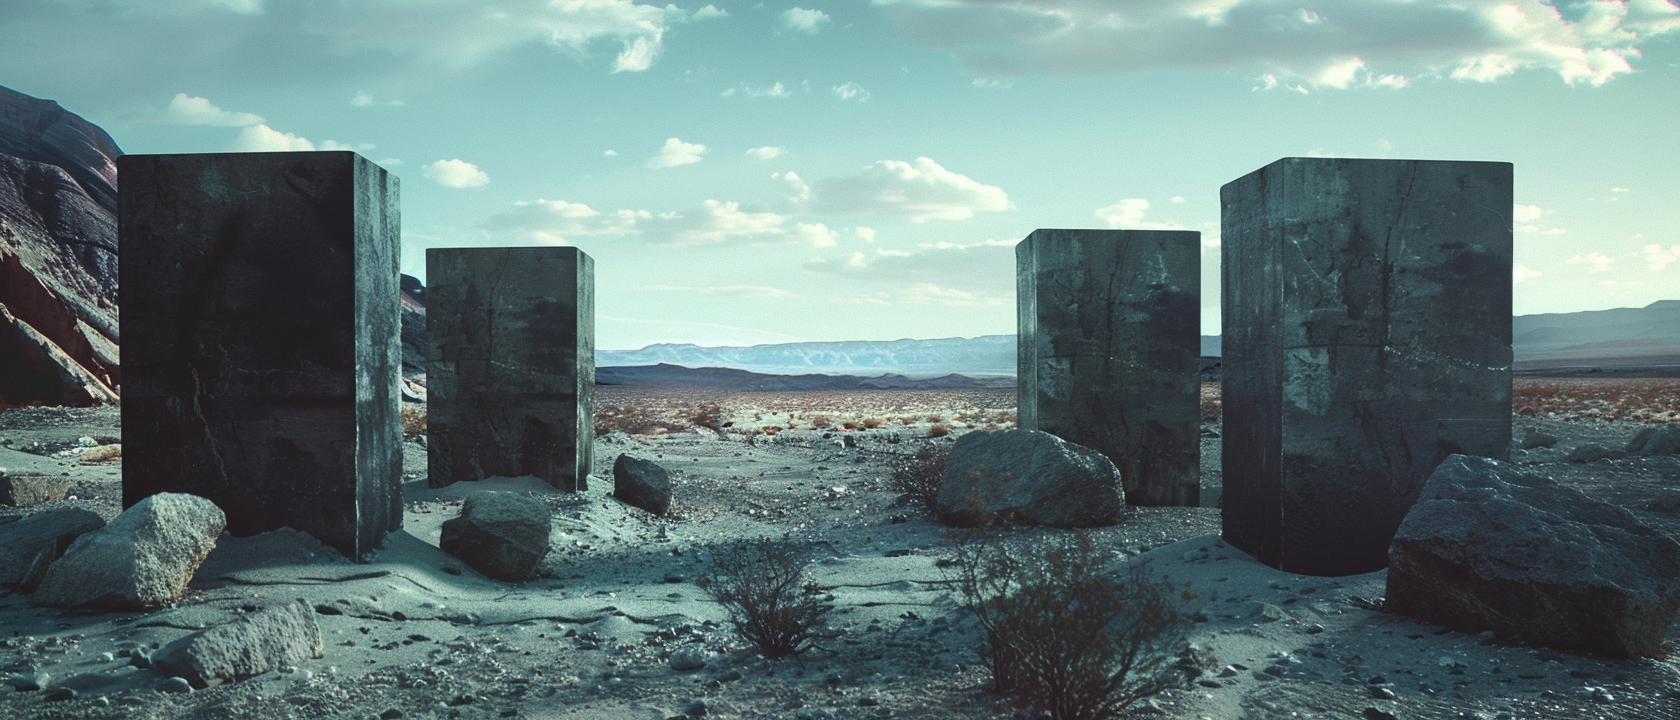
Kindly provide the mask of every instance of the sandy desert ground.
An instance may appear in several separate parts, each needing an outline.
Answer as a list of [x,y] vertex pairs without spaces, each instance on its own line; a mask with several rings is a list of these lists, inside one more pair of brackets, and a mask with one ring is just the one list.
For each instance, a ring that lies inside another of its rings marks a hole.
[[[1009,718],[1029,715],[988,691],[989,672],[978,662],[979,632],[939,564],[952,550],[945,528],[893,489],[893,462],[918,447],[1013,420],[1013,391],[884,391],[876,393],[734,394],[602,388],[597,402],[608,425],[640,424],[647,434],[610,433],[596,440],[596,472],[585,494],[563,495],[530,478],[501,478],[429,490],[420,438],[405,443],[405,524],[367,564],[353,564],[305,536],[285,530],[242,539],[224,535],[178,606],[154,612],[74,616],[31,607],[23,596],[0,597],[0,674],[47,674],[50,686],[76,689],[75,698],[56,701],[0,683],[0,718],[674,718]],[[1325,579],[1272,571],[1218,541],[1219,510],[1211,508],[1128,509],[1124,523],[1090,532],[1116,563],[1149,562],[1153,571],[1189,584],[1206,603],[1189,639],[1214,661],[1196,682],[1134,707],[1133,716],[1155,718],[1588,718],[1680,719],[1680,665],[1674,660],[1612,661],[1537,649],[1446,630],[1377,611],[1385,573]],[[1516,435],[1535,429],[1561,438],[1557,447],[1514,451],[1512,460],[1619,504],[1670,535],[1680,534],[1680,455],[1568,464],[1567,452],[1584,442],[1619,446],[1648,423],[1673,421],[1680,380],[1636,390],[1603,386],[1518,393]],[[725,612],[697,584],[717,547],[786,533],[815,544],[813,572],[836,606],[816,647],[796,660],[764,661],[728,628]],[[135,667],[130,657],[258,608],[301,598],[316,607],[325,640],[325,656],[282,671],[185,694],[158,692],[159,674]],[[537,579],[516,586],[485,579],[436,547],[442,522],[456,515],[465,495],[488,488],[530,493],[553,509],[552,549]],[[78,483],[67,500],[27,509],[0,508],[0,519],[71,504],[112,517],[120,510],[120,462],[83,463],[75,452],[79,438],[120,442],[116,409],[31,408],[0,413],[0,451],[54,457]],[[657,461],[674,473],[674,511],[662,519],[612,499],[611,462],[621,452]],[[1203,423],[1204,496],[1210,506],[1219,491],[1219,423]],[[714,402],[732,424],[721,432],[690,427],[689,417]],[[700,648],[705,667],[675,671],[669,657]],[[1008,533],[1011,542],[1035,542],[1060,530],[1024,529]],[[858,429],[813,429],[818,414]]]

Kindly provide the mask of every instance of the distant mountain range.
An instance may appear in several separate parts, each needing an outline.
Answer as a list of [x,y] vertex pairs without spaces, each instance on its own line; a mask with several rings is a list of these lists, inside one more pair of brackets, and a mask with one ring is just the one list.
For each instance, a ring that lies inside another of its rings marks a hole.
[[[1015,335],[992,335],[975,337],[920,340],[822,342],[770,344],[743,347],[705,347],[689,344],[658,344],[627,351],[599,350],[596,354],[598,372],[612,367],[669,365],[690,368],[728,368],[775,375],[824,373],[854,375],[898,375],[921,378],[960,374],[978,378],[1014,376],[1016,359]],[[1513,318],[1513,349],[1518,372],[1570,367],[1614,368],[1680,366],[1680,300],[1662,300],[1640,308],[1517,316]],[[1208,358],[1221,356],[1220,336],[1201,336],[1201,355]]]
[[757,373],[739,369],[710,367],[692,368],[667,364],[650,366],[597,367],[595,379],[598,385],[626,385],[668,387],[691,387],[714,388],[735,391],[799,391],[832,390],[1009,388],[1016,386],[1013,376],[970,377],[958,374],[916,379],[899,374],[885,374],[875,377],[864,377],[852,375],[812,374],[789,375]]

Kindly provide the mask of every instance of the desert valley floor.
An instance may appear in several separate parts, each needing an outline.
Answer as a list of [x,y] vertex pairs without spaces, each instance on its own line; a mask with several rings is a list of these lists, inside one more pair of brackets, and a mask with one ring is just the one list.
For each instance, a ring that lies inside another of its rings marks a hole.
[[[428,489],[423,434],[405,441],[404,525],[368,563],[354,564],[304,535],[285,530],[240,539],[224,533],[179,606],[146,613],[72,615],[31,607],[25,595],[0,600],[0,718],[588,718],[1012,718],[1028,714],[987,691],[989,672],[978,661],[979,629],[959,603],[940,560],[952,552],[946,529],[891,484],[893,464],[918,447],[1013,420],[1014,390],[754,394],[602,387],[597,400],[603,431],[595,445],[596,472],[584,494],[563,495],[526,476]],[[1210,663],[1198,680],[1133,707],[1139,718],[1635,718],[1680,719],[1680,661],[1615,661],[1566,654],[1446,630],[1379,611],[1386,573],[1330,578],[1293,575],[1265,567],[1219,541],[1220,424],[1202,425],[1202,508],[1129,508],[1122,523],[1090,532],[1116,563],[1149,562],[1152,571],[1189,584],[1206,604],[1189,637]],[[1570,464],[1569,451],[1588,442],[1616,447],[1653,422],[1675,422],[1680,380],[1580,382],[1519,385],[1515,436],[1538,430],[1561,439],[1556,446],[1513,451],[1512,461],[1617,504],[1670,535],[1680,535],[1680,456],[1646,456]],[[784,533],[815,544],[813,572],[835,605],[817,646],[796,660],[765,661],[729,630],[724,612],[698,585],[715,547]],[[325,656],[293,668],[188,693],[160,693],[158,672],[137,667],[131,657],[258,608],[302,598],[315,608],[325,641]],[[483,578],[437,547],[442,522],[456,515],[465,496],[488,488],[533,494],[554,511],[553,547],[538,578],[516,586]],[[112,518],[120,509],[120,461],[83,462],[79,444],[121,442],[117,409],[27,408],[0,412],[0,466],[25,454],[54,458],[77,483],[67,499],[31,508],[0,508],[0,521],[54,507],[79,506]],[[673,474],[673,512],[662,519],[612,499],[611,465],[621,452],[656,461]],[[717,433],[688,420],[710,402],[733,424]],[[17,690],[16,676],[31,676],[72,693]],[[1030,542],[1059,530],[1023,529],[1007,533],[1009,542]],[[673,670],[670,657],[704,658],[698,669]],[[838,425],[825,431],[812,426],[819,415]]]

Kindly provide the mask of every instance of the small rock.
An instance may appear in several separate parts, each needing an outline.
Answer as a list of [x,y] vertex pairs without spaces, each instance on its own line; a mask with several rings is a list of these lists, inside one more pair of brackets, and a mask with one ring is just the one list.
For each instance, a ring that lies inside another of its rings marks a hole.
[[1531,428],[1526,431],[1521,443],[1521,448],[1525,450],[1544,447],[1545,448],[1555,447],[1559,442],[1559,438],[1549,434],[1535,430]]
[[1625,457],[1626,452],[1595,444],[1583,444],[1574,448],[1567,457],[1567,461],[1571,463],[1589,463],[1601,460],[1613,460]]
[[46,686],[51,677],[46,673],[12,673],[7,678],[6,682],[19,692],[39,691]]
[[1370,686],[1368,692],[1369,696],[1376,699],[1392,700],[1396,698],[1396,693],[1392,690],[1386,687],[1378,686]]
[[1109,459],[1097,451],[1037,430],[972,431],[956,441],[947,459],[936,504],[940,520],[948,525],[977,526],[996,520],[1013,523],[1061,527],[1092,527],[1117,523],[1125,504],[1119,471]]
[[613,496],[621,501],[663,517],[668,511],[672,500],[670,476],[666,469],[656,463],[621,454],[614,463],[613,470],[615,483]]
[[467,496],[460,515],[443,523],[439,547],[488,577],[509,582],[522,582],[531,576],[550,549],[551,516],[547,506],[535,498],[510,492],[486,491]]
[[161,693],[190,693],[194,690],[192,686],[185,678],[179,677],[170,677],[162,680],[156,685],[155,690]]
[[679,648],[671,653],[667,663],[673,671],[684,672],[702,669],[707,665],[708,654],[702,646],[690,644]]
[[709,709],[704,701],[700,699],[693,699],[683,704],[681,712],[685,715],[691,718],[702,717],[708,715]]
[[1398,720],[1398,718],[1394,713],[1368,706],[1363,711],[1362,715],[1365,720]]
[[1680,455],[1680,425],[1669,424],[1658,428],[1645,428],[1637,432],[1625,449],[1626,453],[1644,455]]
[[321,632],[313,610],[306,601],[298,600],[246,615],[231,622],[191,634],[172,643],[154,654],[153,661],[160,670],[184,678],[195,687],[204,687],[215,682],[245,678],[280,668],[295,667],[304,660],[322,657],[323,648]]
[[404,717],[404,713],[400,709],[390,708],[380,713],[378,717],[382,720],[397,720]]
[[68,701],[77,697],[77,693],[74,689],[66,687],[57,687],[46,691],[43,695],[43,700],[50,702]]
[[63,555],[72,543],[83,534],[100,529],[105,524],[98,514],[79,508],[61,508],[32,514],[13,522],[0,526],[0,548],[6,548],[0,555],[0,593],[12,590],[25,594],[33,592],[45,576],[51,564]]

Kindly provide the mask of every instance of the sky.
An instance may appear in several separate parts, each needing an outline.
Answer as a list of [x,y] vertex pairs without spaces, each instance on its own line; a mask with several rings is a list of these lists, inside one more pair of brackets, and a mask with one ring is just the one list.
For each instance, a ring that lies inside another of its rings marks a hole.
[[1673,0],[818,0],[660,4],[618,0],[0,0],[0,85],[52,100],[108,130],[126,153],[353,149],[401,177],[404,272],[425,278],[424,248],[571,244],[595,258],[597,348],[630,349],[658,342],[736,345],[783,342],[959,337],[1014,333],[1014,244],[1039,227],[1181,229],[1201,232],[1203,334],[1219,334],[1219,186],[1283,157],[1312,156],[1514,162],[1515,313],[1524,314],[1637,306],[1680,296],[1680,13]]

